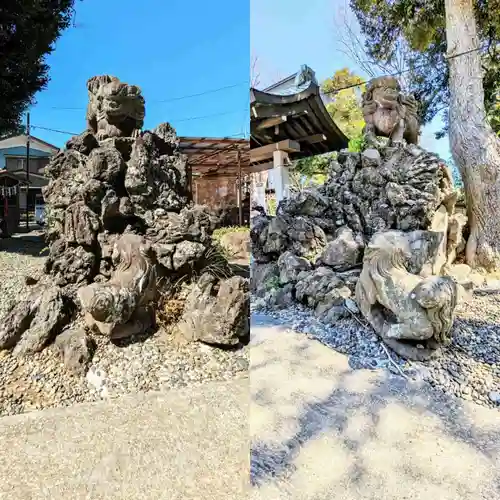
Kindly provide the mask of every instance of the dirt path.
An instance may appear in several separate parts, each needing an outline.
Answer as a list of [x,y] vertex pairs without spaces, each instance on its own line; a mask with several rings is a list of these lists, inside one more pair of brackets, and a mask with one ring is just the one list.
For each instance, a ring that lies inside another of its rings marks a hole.
[[382,371],[354,370],[349,368],[346,357],[301,334],[288,332],[265,317],[255,315],[252,321],[252,340],[250,373],[251,395],[250,425],[252,442],[252,499],[257,500],[358,500],[365,499],[404,500],[457,500],[500,499],[500,412],[442,395],[429,386],[407,381]]

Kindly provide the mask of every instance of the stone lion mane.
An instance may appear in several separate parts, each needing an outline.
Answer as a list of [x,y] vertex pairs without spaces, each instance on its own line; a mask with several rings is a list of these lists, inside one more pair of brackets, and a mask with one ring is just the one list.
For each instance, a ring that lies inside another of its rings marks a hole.
[[111,323],[115,325],[119,322],[123,323],[129,319],[137,308],[148,306],[149,302],[153,300],[156,290],[156,277],[153,252],[150,246],[144,242],[140,236],[133,234],[125,234],[116,241],[112,254],[112,258],[115,270],[110,280],[104,284],[95,283],[79,289],[78,293],[80,301],[89,318],[99,323]]
[[121,82],[118,78],[108,75],[101,75],[90,78],[87,83],[89,101],[86,116],[88,128],[95,134],[98,140],[102,140],[112,137],[137,137],[143,126],[145,114],[145,102],[139,87]]
[[458,297],[456,285],[452,278],[444,276],[437,279],[424,281],[413,290],[413,294],[417,302],[425,309],[434,328],[434,335],[437,340],[445,345],[451,343],[451,338],[450,334],[453,324],[453,312],[457,304]]

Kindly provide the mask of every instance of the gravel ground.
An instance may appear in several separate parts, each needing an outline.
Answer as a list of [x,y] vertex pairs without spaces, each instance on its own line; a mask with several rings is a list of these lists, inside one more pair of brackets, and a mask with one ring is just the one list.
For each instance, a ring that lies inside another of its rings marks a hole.
[[251,310],[264,312],[282,324],[297,332],[301,332],[348,356],[351,368],[388,369],[397,374],[403,373],[406,377],[423,379],[447,394],[451,394],[484,406],[500,408],[500,293],[481,296],[475,294],[473,299],[462,303],[457,307],[453,341],[452,345],[444,349],[440,357],[425,363],[409,362],[402,359],[393,352],[384,349],[378,337],[370,328],[362,326],[363,320],[357,317],[344,319],[331,326],[318,321],[311,310],[299,305],[279,310],[262,310],[252,303]]
[[[181,345],[165,332],[159,332],[148,338],[126,345],[121,346],[110,343],[103,337],[95,337],[98,347],[86,376],[76,376],[67,371],[54,351],[50,348],[27,358],[16,358],[6,351],[0,351],[0,416],[59,406],[68,406],[74,403],[96,401],[139,391],[160,390],[200,384],[210,381],[248,377],[249,346],[233,351],[213,348],[199,343]],[[0,316],[5,313],[10,303],[28,291],[24,276],[40,274],[45,257],[40,253],[44,246],[40,233],[32,233],[0,241]]]

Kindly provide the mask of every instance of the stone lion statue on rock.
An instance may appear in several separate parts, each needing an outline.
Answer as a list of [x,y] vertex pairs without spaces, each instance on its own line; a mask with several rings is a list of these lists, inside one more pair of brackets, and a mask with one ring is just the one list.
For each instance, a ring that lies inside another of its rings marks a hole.
[[144,241],[141,236],[131,233],[122,235],[114,244],[112,254],[112,260],[116,268],[109,281],[105,283],[94,283],[80,288],[77,292],[78,298],[85,314],[86,321],[89,326],[100,333],[108,336],[113,339],[119,339],[146,331],[154,323],[154,316],[149,306],[156,297],[156,282],[155,259],[150,245]]
[[392,143],[401,143],[404,138],[410,144],[418,145],[419,133],[419,123],[417,117],[418,104],[413,96],[402,94],[399,82],[393,76],[383,76],[371,80],[368,84],[362,99],[362,109],[366,125],[364,129],[365,137],[370,141],[376,143],[376,136],[388,137]]
[[[393,350],[402,357],[419,361],[429,359],[440,345],[450,344],[454,312],[457,302],[457,285],[450,277],[433,276],[425,279],[408,271],[412,260],[420,252],[432,253],[439,245],[442,236],[439,232],[417,231],[406,233],[398,231],[390,231],[375,234],[365,251],[363,267],[356,289],[356,299],[361,312],[384,342]],[[416,258],[421,262],[425,260],[421,255]]]
[[87,81],[89,100],[86,117],[88,127],[94,134],[98,141],[114,137],[138,137],[144,124],[145,110],[145,102],[139,87],[121,82],[118,78],[107,75],[93,77]]

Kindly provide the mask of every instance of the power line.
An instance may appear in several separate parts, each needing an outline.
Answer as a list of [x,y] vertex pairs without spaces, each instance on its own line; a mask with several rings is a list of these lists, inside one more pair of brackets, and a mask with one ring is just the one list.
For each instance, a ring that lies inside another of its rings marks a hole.
[[[148,100],[148,102],[155,103],[165,103],[177,101],[201,96],[211,94],[238,87],[244,85],[248,85],[250,82],[242,82],[234,84],[225,86],[197,93],[167,99],[163,100]],[[83,107],[67,107],[51,106],[50,109],[67,110],[83,110],[87,108]]]
[[206,115],[199,116],[176,120],[175,119],[171,120],[174,123],[178,123],[188,121],[196,120],[221,116],[232,114],[241,112],[239,111],[241,110],[233,110],[231,111],[223,112]]
[[249,82],[242,82],[240,83],[226,86],[194,94],[177,97],[164,100],[156,100],[151,102],[158,102],[163,103],[176,101],[205,95],[222,91],[227,89],[234,88],[244,85],[248,85]]
[[[77,133],[66,131],[54,129],[42,126],[35,125],[31,125],[31,128],[39,129],[67,135],[76,136],[81,134]],[[223,137],[223,139],[225,139],[241,137],[245,138],[246,134],[241,132],[239,133]]]
[[[173,124],[184,122],[198,120],[220,116],[232,114],[241,112],[239,109],[230,111],[205,115],[193,117],[177,120],[169,120]],[[69,132],[36,125],[32,125],[32,128],[45,130],[57,133],[60,133],[74,136],[75,135],[80,135],[77,133]]]
[[38,129],[40,129],[57,133],[65,134],[75,136],[80,134],[77,133],[59,130],[41,126],[35,125],[31,125],[31,128]]
[[[347,86],[334,89],[328,91],[322,93],[327,95],[353,88],[369,83],[369,79],[368,81],[364,81],[356,84],[352,84]],[[403,70],[385,76],[398,76],[412,71],[421,68],[429,66],[427,63],[423,63],[412,68],[410,68]],[[478,51],[483,49],[483,47],[478,47],[470,50],[447,57],[445,55],[445,60],[449,60]]]

